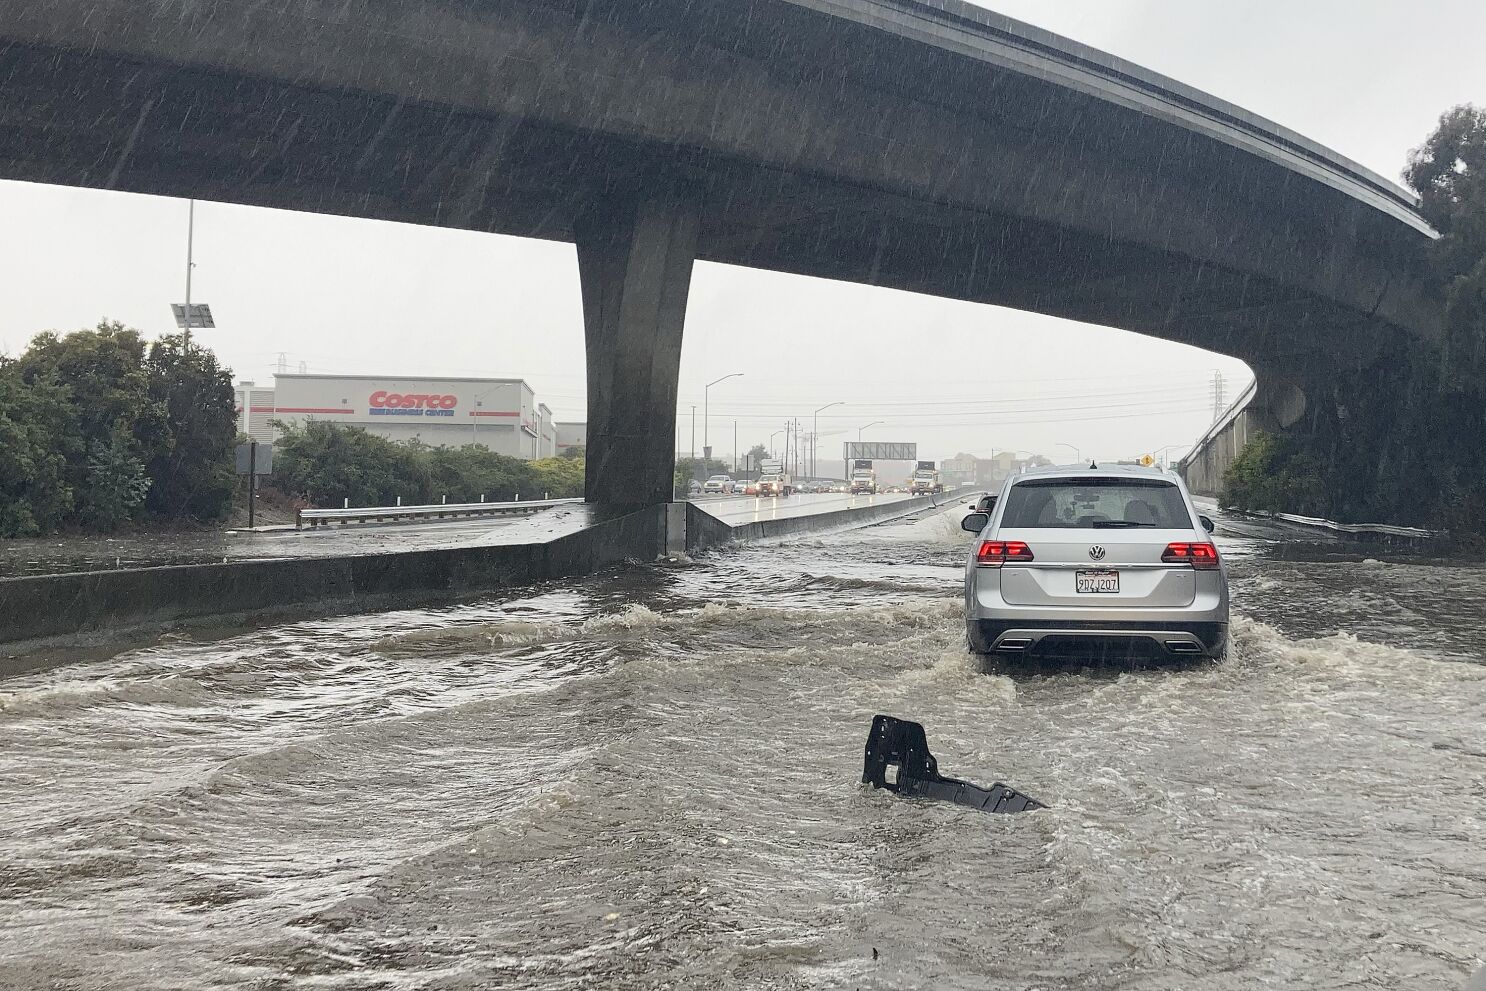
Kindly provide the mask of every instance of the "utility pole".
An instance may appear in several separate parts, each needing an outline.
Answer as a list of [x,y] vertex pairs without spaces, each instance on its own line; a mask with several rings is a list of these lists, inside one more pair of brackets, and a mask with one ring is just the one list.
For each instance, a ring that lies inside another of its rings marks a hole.
[[[696,448],[695,443],[695,436],[696,416],[695,418],[696,405],[691,405],[691,438],[690,457],[693,462],[695,461]],[[693,464],[693,472],[695,467]]]
[[733,474],[739,474],[738,446],[738,422],[735,418],[733,428]]

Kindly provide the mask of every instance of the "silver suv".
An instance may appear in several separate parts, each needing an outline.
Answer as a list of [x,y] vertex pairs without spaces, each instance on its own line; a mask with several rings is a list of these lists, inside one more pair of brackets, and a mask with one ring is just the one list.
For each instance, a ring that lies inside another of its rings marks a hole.
[[1032,654],[1041,656],[1142,655],[1220,658],[1225,655],[1229,620],[1229,597],[1225,567],[1210,537],[1213,522],[1198,514],[1180,477],[1167,470],[1135,466],[1035,468],[1009,477],[987,512],[974,512],[965,517],[962,528],[979,535],[967,563],[965,583],[967,635],[972,651],[997,655]]

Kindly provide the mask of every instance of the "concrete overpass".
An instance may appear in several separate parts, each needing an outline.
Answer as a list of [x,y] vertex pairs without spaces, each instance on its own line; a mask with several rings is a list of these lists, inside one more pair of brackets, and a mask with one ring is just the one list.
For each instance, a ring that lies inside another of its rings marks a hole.
[[689,277],[698,258],[1010,306],[1182,341],[1245,358],[1289,412],[1297,406],[1297,371],[1364,354],[1391,335],[1437,336],[1440,309],[1416,274],[1416,249],[1430,234],[1405,190],[1299,135],[1138,66],[955,0],[333,0],[10,0],[0,24],[0,176],[507,233],[576,242],[584,297],[588,360],[590,500],[623,505],[670,499],[675,392]]

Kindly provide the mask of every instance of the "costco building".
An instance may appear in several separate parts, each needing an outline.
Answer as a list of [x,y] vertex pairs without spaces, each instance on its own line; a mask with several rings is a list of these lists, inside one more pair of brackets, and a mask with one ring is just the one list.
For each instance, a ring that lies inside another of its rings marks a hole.
[[240,429],[261,442],[273,442],[272,420],[294,425],[317,419],[358,427],[395,441],[417,440],[426,445],[454,447],[475,443],[494,452],[530,460],[555,456],[566,448],[583,446],[586,439],[585,423],[554,424],[549,407],[536,401],[532,387],[519,379],[418,378],[280,373],[272,390],[245,382],[236,387]]

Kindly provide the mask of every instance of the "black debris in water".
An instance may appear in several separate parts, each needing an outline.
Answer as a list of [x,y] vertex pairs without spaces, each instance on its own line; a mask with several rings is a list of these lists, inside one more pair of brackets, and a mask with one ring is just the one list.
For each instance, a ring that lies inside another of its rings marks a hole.
[[936,799],[995,813],[1017,813],[1045,808],[1043,804],[1000,782],[987,789],[938,774],[936,759],[928,749],[924,727],[919,723],[880,714],[875,716],[866,745],[862,782],[908,797]]

